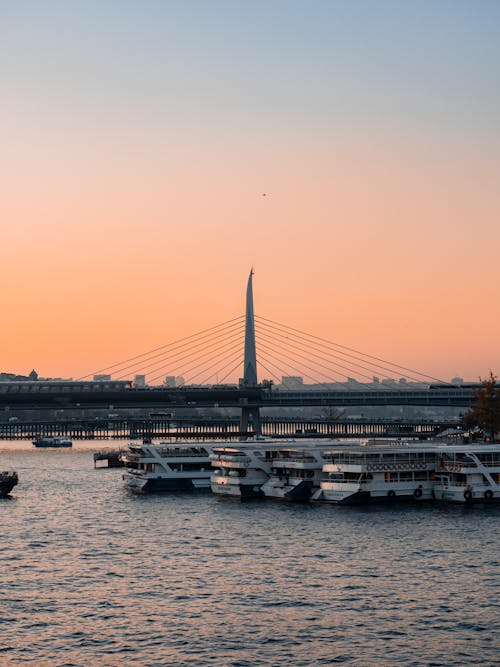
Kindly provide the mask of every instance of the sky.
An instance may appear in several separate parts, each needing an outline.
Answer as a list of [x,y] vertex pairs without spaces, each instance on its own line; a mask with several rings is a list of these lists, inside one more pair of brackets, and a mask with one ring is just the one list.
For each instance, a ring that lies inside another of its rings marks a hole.
[[2,247],[0,302],[3,314],[0,371],[27,374],[33,367],[44,377],[78,377],[243,314],[247,275],[253,266],[256,314],[439,378],[461,377],[474,381],[500,371],[498,285],[500,234],[500,3],[487,0],[209,0],[0,0],[0,219]]

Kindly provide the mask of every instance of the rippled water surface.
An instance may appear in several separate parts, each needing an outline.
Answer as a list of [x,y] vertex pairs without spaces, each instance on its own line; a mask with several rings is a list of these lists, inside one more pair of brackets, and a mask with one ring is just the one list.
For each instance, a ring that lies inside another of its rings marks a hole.
[[500,664],[500,507],[465,508],[451,507],[354,508],[237,501],[206,495],[133,496],[122,488],[121,470],[93,470],[92,452],[100,443],[75,443],[73,450],[34,450],[29,443],[0,443],[0,469],[17,469],[21,481],[12,499],[0,500],[2,544],[0,550],[0,666],[31,665],[38,667],[190,666],[300,666],[344,664],[358,667],[391,666],[491,666]]

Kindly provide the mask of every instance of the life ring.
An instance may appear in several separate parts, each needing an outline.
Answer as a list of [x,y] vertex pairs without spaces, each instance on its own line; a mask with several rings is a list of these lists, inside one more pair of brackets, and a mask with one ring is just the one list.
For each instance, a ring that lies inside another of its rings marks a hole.
[[468,488],[464,493],[464,498],[466,501],[470,501],[472,498],[472,493]]
[[395,497],[395,495],[396,495],[394,490],[389,490],[387,494],[388,497],[391,498]]
[[491,489],[487,489],[484,493],[484,496],[485,500],[491,500],[493,497],[493,493]]
[[422,496],[423,492],[422,488],[421,487],[417,487],[419,488],[416,488],[413,494],[415,498],[419,498]]

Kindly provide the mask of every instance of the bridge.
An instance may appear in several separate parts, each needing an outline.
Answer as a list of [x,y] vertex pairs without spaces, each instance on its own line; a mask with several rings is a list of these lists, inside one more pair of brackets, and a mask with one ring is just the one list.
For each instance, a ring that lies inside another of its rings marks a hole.
[[[245,436],[247,432],[242,431],[239,418],[212,417],[208,418],[135,418],[51,420],[51,419],[0,424],[0,439],[24,440],[50,436],[62,436],[74,439],[107,439],[158,438],[175,440],[180,439],[238,439]],[[458,420],[412,420],[408,419],[392,420],[383,419],[373,420],[342,420],[312,419],[306,420],[297,418],[261,418],[261,434],[268,437],[284,437],[297,439],[317,437],[342,438],[412,438],[425,439],[436,436],[444,432],[460,433]]]
[[125,409],[144,408],[159,409],[194,408],[237,408],[252,411],[262,408],[293,407],[318,407],[391,406],[415,406],[467,408],[473,403],[478,384],[462,385],[433,385],[420,389],[392,390],[379,389],[375,391],[361,388],[354,390],[311,389],[287,391],[274,389],[272,385],[258,384],[251,386],[208,386],[204,387],[188,386],[173,388],[158,387],[136,388],[127,383],[120,386],[110,387],[103,383],[94,383],[90,389],[83,383],[63,383],[57,382],[32,384],[23,382],[10,387],[8,382],[0,387],[0,406],[21,409],[108,409],[120,408]]
[[[478,383],[451,384],[405,367],[254,315],[252,271],[247,284],[245,315],[106,368],[74,381],[42,381],[0,382],[0,409],[4,409],[4,419],[23,410],[106,410],[158,409],[171,411],[184,408],[200,409],[237,408],[240,413],[239,432],[261,432],[261,411],[270,408],[401,406],[441,407],[466,409],[474,402]],[[176,386],[154,385],[166,372],[173,378],[179,371],[188,375]],[[148,385],[138,386],[128,378],[139,371],[148,379]],[[239,368],[244,371],[237,382],[225,383]],[[280,375],[295,384],[294,389],[276,382]],[[268,375],[266,380],[258,381],[258,373]],[[399,383],[393,379],[399,375]]]

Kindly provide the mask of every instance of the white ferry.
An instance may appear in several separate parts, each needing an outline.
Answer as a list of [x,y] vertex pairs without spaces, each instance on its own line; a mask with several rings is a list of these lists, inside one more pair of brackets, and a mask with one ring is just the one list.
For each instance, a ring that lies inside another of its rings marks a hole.
[[[311,485],[301,484],[305,481],[311,481],[314,477],[313,469],[319,464],[308,461],[303,457],[302,462],[295,461],[295,469],[292,459],[301,449],[310,453],[326,446],[324,441],[310,441],[306,444],[291,440],[283,441],[266,440],[261,441],[245,442],[237,445],[214,448],[211,458],[212,466],[216,468],[211,478],[211,489],[216,494],[232,496],[243,498],[264,496],[287,499],[298,498]],[[293,481],[289,473],[287,483],[285,478],[283,487],[279,491],[278,486],[272,487],[267,483],[271,477],[279,479],[279,470],[283,470],[284,457],[288,457],[288,463],[296,472]],[[307,475],[313,473],[312,478]]]
[[[308,501],[318,488],[323,477],[322,467],[329,461],[329,453],[333,443],[325,445],[323,440],[322,444],[311,444],[297,445],[297,447],[280,449],[271,466],[269,477],[262,486],[262,492],[266,498],[290,501]],[[339,443],[339,446],[347,447],[360,443]]]
[[210,491],[210,477],[212,473],[210,458],[213,448],[205,442],[201,443],[165,443],[155,444],[146,441],[141,444],[131,443],[127,452],[121,456],[126,468],[123,478],[126,487],[130,490],[137,493],[143,493],[169,491]]
[[239,446],[223,447],[215,447],[211,456],[211,466],[217,469],[212,471],[210,482],[211,490],[216,494],[233,496],[242,498],[251,497],[262,497],[261,487],[268,478],[271,467],[271,452],[258,445],[244,444]]
[[434,483],[434,495],[437,500],[464,504],[500,502],[500,444],[486,444],[484,445],[454,445],[441,449],[438,454],[436,469],[436,479]]
[[346,449],[330,450],[330,462],[323,466],[324,479],[320,482],[320,487],[312,496],[311,500],[341,504],[354,504],[376,502],[391,502],[405,500],[419,501],[432,499],[432,495],[437,457],[436,443],[427,443],[368,441],[367,443]]

